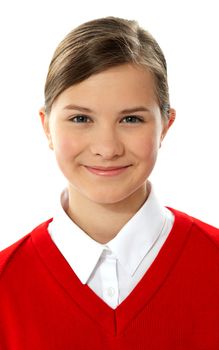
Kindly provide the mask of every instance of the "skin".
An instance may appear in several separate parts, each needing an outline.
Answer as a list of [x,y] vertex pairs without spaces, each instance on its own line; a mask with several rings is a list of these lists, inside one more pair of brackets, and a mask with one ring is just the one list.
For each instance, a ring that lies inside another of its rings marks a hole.
[[[51,149],[54,150],[58,165],[68,182],[69,198],[69,205],[67,213],[71,219],[95,240],[101,243],[106,243],[114,237],[129,219],[133,216],[146,200],[149,193],[148,178],[154,168],[161,143],[175,119],[175,110],[171,109],[168,119],[162,118],[155,92],[153,76],[148,70],[128,64],[114,67],[92,76],[80,83],[72,86],[59,95],[53,104],[50,116],[46,115],[43,107],[40,111],[41,121]],[[123,111],[140,106],[146,109],[130,112]],[[90,110],[82,110],[79,106]]]

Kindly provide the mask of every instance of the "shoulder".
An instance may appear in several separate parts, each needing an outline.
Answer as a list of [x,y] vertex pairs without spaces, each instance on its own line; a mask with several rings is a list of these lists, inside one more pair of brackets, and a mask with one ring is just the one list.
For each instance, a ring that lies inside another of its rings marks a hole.
[[190,226],[191,233],[196,233],[203,236],[210,241],[216,246],[219,248],[219,228],[217,228],[196,218],[178,210],[171,208],[168,207],[169,211],[170,209],[174,215],[176,219],[181,220],[182,222],[186,221],[191,223],[191,228]]
[[16,252],[28,238],[29,238],[30,234],[27,234],[19,240],[11,245],[0,252],[0,274],[1,274],[5,267],[11,259]]
[[201,220],[192,217],[192,219],[194,223],[194,228],[197,230],[207,238],[211,240],[212,242],[213,243],[217,245],[219,249],[219,229],[206,223],[201,221]]
[[52,219],[50,219],[42,223],[36,227],[29,233],[24,236],[16,242],[1,251],[0,252],[0,276],[7,267],[13,260],[13,259],[19,251],[23,250],[26,244],[31,238],[32,233],[35,232],[39,232],[45,230],[48,226]]

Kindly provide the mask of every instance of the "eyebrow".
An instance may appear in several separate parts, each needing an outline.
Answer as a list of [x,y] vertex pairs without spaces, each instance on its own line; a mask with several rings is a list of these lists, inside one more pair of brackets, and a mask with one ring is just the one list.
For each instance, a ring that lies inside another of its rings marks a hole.
[[[66,106],[65,105],[64,110],[77,110],[82,112],[93,113],[95,112],[86,107],[79,106],[77,105],[70,104]],[[151,111],[147,108],[143,106],[138,106],[131,108],[122,110],[120,113],[123,114],[144,111],[148,112]]]

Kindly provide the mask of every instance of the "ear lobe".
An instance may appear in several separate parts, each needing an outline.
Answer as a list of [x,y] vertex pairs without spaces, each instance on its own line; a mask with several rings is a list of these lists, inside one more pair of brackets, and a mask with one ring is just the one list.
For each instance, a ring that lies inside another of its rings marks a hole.
[[164,126],[160,139],[160,143],[159,148],[161,148],[163,139],[164,139],[170,127],[171,127],[175,120],[176,116],[176,112],[172,107],[169,111],[168,118],[167,122],[166,120]]
[[162,142],[164,138],[166,133],[164,134],[162,134],[160,138],[160,141],[159,148],[163,147],[162,146]]
[[168,118],[167,122],[166,120],[165,123],[164,127],[161,137],[161,141],[163,140],[167,133],[170,127],[171,127],[175,120],[176,116],[176,112],[175,110],[171,108],[169,111]]
[[53,150],[53,146],[50,130],[49,123],[49,119],[47,115],[46,114],[45,109],[46,108],[42,107],[39,112],[40,118],[41,118],[41,122],[43,127],[43,129],[48,140],[49,148]]
[[168,129],[171,127],[174,122],[176,117],[176,113],[175,109],[171,108],[170,108],[169,112],[168,121]]

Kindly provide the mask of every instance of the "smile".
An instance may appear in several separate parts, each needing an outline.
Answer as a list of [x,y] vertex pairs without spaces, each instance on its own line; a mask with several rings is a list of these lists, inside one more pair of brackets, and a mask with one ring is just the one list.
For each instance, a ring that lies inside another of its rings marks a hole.
[[119,175],[125,172],[130,166],[129,164],[128,166],[112,167],[95,167],[85,166],[85,168],[91,173],[100,176],[114,176]]

